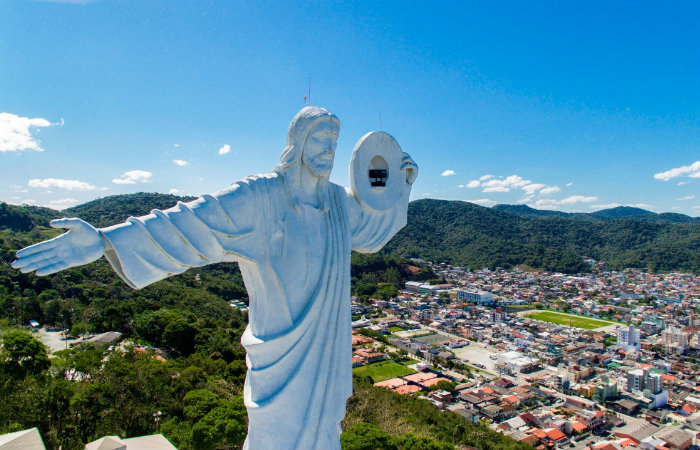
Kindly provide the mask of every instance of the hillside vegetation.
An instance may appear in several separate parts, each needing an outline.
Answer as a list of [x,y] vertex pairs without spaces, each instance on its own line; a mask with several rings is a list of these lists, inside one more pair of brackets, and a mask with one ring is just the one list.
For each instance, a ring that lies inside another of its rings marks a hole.
[[[655,272],[682,271],[700,273],[700,227],[694,219],[683,215],[639,214],[632,217],[605,217],[623,214],[625,210],[601,214],[572,214],[535,210],[523,205],[506,205],[499,208],[487,208],[465,202],[433,200],[417,200],[409,204],[408,225],[389,243],[384,251],[406,257],[418,257],[437,262],[446,262],[471,268],[498,267],[508,268],[523,264],[536,268],[567,273],[583,272],[589,269],[580,257],[585,256],[604,261],[612,268],[619,269],[630,267],[645,269]],[[670,215],[671,221],[662,219]]]

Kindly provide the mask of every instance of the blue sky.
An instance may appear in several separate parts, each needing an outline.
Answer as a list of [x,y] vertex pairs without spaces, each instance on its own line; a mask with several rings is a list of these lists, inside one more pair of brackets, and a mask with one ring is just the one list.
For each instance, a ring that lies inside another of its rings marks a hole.
[[359,137],[380,127],[393,135],[421,168],[411,196],[473,201],[486,206],[501,203],[525,203],[536,208],[569,211],[592,211],[618,205],[633,205],[659,212],[671,211],[700,216],[700,3],[696,1],[536,2],[367,2],[109,1],[4,1],[0,2],[0,200],[62,208],[107,195],[144,191],[198,195],[214,192],[247,175],[268,172],[280,158],[289,121],[302,106],[311,79],[311,104],[327,107],[341,118],[341,131],[332,180],[347,186],[350,154]]

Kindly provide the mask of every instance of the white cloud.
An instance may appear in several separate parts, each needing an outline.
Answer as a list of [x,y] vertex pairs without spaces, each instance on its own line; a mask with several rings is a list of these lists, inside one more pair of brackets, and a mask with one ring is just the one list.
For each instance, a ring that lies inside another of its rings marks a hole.
[[150,178],[152,177],[152,173],[147,171],[139,170],[134,170],[126,172],[118,177],[113,179],[112,182],[116,184],[130,184],[143,183],[150,182]]
[[497,202],[493,200],[485,198],[481,199],[467,200],[464,201],[484,206],[492,206],[496,204],[497,204]]
[[598,200],[598,197],[594,196],[588,196],[574,195],[576,196],[571,196],[559,201],[559,204],[587,203],[594,202]]
[[532,183],[522,187],[522,190],[526,192],[529,196],[533,194],[539,190],[545,187],[545,185],[540,183]]
[[486,174],[479,178],[480,181],[484,181],[494,177],[494,175],[490,174]]
[[86,182],[76,180],[47,178],[45,179],[33,179],[29,180],[28,185],[34,188],[57,188],[69,190],[94,190],[96,187]]
[[517,175],[512,175],[502,179],[491,179],[482,183],[483,192],[509,192],[511,189],[518,188],[531,184],[531,180],[526,180],[521,177]]
[[478,180],[472,180],[465,186],[468,188],[474,188],[479,187],[480,183]]
[[659,180],[668,181],[673,178],[681,176],[687,176],[693,178],[700,178],[700,160],[686,166],[682,166],[677,168],[673,168],[663,172],[655,174],[654,178]]
[[559,203],[555,200],[551,199],[540,199],[535,202],[535,206],[539,208],[546,209],[553,209]]
[[687,195],[689,196],[685,196],[677,199],[675,199],[679,201],[690,200],[694,199],[696,197],[693,195]]
[[173,162],[175,164],[181,167],[184,167],[190,164],[188,161],[178,159],[174,159]]
[[591,196],[585,196],[578,195],[574,196],[571,196],[561,200],[549,199],[540,199],[535,202],[535,206],[543,208],[551,208],[555,206],[561,205],[565,205],[579,203],[589,203],[597,201],[599,197]]
[[570,183],[567,183],[564,185],[568,187],[574,184],[573,182],[568,182]]
[[229,153],[231,149],[231,146],[228,144],[226,144],[219,148],[218,153],[219,155],[223,155]]
[[169,194],[175,195],[181,193],[182,191],[178,189],[174,188],[172,188],[168,190]]
[[176,149],[177,148],[181,146],[182,145],[177,143],[173,145]]
[[541,192],[539,193],[544,195],[556,193],[561,191],[561,189],[557,186],[549,186],[539,191]]
[[690,183],[690,181],[680,181],[676,184],[679,186],[682,186]]
[[78,200],[73,198],[63,198],[65,199],[51,200],[49,203],[53,206],[60,210],[61,209],[69,207],[74,205],[78,203]]
[[38,140],[33,137],[31,128],[49,127],[54,124],[43,118],[35,118],[21,117],[14,114],[4,112],[0,114],[0,152],[10,152],[26,150],[30,150],[43,151]]
[[441,176],[450,176],[455,175],[455,172],[452,170],[446,170],[441,173]]

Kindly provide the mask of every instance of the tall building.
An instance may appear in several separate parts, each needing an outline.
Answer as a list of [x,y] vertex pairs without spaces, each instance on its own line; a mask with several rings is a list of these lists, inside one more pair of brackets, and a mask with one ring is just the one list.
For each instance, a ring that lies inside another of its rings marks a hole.
[[494,303],[493,297],[490,292],[478,290],[459,289],[456,291],[457,295],[457,300],[467,301],[471,302],[475,302],[479,305],[493,305]]
[[687,349],[689,339],[688,334],[679,329],[669,325],[661,334],[661,341],[668,351],[680,354],[684,353]]
[[639,330],[632,325],[627,326],[629,327],[619,327],[617,330],[617,343],[618,347],[626,351],[640,351],[641,349],[640,335]]

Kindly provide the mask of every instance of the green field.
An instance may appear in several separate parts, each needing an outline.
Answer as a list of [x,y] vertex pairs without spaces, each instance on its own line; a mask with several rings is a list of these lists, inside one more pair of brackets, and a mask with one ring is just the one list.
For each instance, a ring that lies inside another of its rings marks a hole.
[[582,316],[570,315],[561,313],[546,311],[537,311],[535,312],[527,313],[522,316],[532,319],[585,329],[593,329],[616,324],[616,322],[595,319]]
[[395,326],[391,326],[393,327],[389,327],[389,331],[393,333],[396,332],[403,331],[405,330],[401,327]]
[[408,375],[416,372],[413,370],[409,369],[403,365],[395,363],[392,361],[381,361],[352,369],[355,374],[366,376],[371,376],[374,381],[377,382],[383,381],[388,379]]

